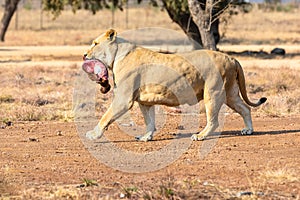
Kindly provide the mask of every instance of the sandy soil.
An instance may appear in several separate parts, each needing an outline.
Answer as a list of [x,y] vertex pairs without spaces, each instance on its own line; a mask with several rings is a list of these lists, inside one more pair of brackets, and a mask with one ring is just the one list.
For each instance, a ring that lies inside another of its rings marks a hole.
[[[265,118],[254,116],[254,122],[257,132],[250,136],[239,136],[242,121],[238,115],[227,116],[223,131],[216,144],[206,156],[202,159],[199,151],[204,142],[194,142],[185,153],[167,167],[152,172],[140,173],[127,173],[115,169],[94,158],[83,144],[79,137],[74,123],[42,122],[19,122],[10,127],[0,130],[1,139],[0,146],[1,151],[0,158],[1,172],[0,189],[2,197],[9,194],[25,198],[41,198],[52,197],[64,198],[68,196],[79,197],[104,197],[108,195],[112,198],[120,198],[127,188],[134,187],[139,189],[131,195],[142,196],[136,192],[150,193],[155,198],[162,186],[174,191],[174,196],[184,199],[211,198],[233,198],[246,191],[251,192],[253,198],[258,196],[263,199],[299,199],[300,184],[299,183],[300,131],[299,116],[291,116],[284,118]],[[171,120],[167,133],[154,138],[153,142],[146,143],[135,142],[132,136],[124,135],[117,126],[113,125],[106,134],[114,144],[126,149],[143,149],[141,150],[132,150],[138,152],[151,152],[155,146],[164,146],[173,140],[176,130],[170,127],[176,126],[176,120]],[[80,188],[84,178],[94,180],[98,183],[98,186],[84,187]],[[202,126],[205,121],[202,115]],[[119,159],[117,155],[115,159]]]

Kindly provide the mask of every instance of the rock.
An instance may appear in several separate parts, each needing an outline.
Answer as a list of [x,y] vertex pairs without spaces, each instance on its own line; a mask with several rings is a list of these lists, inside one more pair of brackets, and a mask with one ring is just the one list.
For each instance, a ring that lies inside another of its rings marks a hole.
[[1,122],[0,127],[0,129],[5,129],[5,128],[13,125],[13,122],[11,121],[5,121],[4,123],[3,121],[3,125]]
[[241,55],[250,56],[266,56],[269,54],[266,52],[261,50],[259,51],[253,51],[248,50],[241,52]]
[[61,130],[57,130],[56,133],[57,136],[62,136],[62,131]]
[[286,51],[285,53],[285,49],[281,48],[274,48],[271,52],[271,54],[280,55],[285,55]]
[[119,125],[126,127],[131,127],[135,126],[135,123],[132,121],[128,122],[130,123],[122,123]]
[[243,192],[238,192],[236,195],[236,197],[238,197],[247,196],[245,195],[249,196],[253,195],[253,193],[249,191],[241,191]]
[[38,138],[28,138],[29,141],[34,142],[39,142]]
[[123,193],[120,193],[120,198],[122,199],[126,197],[127,196]]

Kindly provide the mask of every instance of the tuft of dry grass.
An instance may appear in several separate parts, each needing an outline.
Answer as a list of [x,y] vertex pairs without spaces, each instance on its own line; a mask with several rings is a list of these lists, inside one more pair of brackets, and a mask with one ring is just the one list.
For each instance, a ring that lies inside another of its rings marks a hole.
[[4,77],[1,82],[0,107],[1,105],[0,113],[1,119],[8,119],[12,121],[41,121],[48,120],[69,121],[73,119],[72,106],[72,90],[74,82],[74,77],[76,76],[78,67],[77,66],[65,67],[51,67],[34,66],[25,68],[19,67],[8,69],[2,66],[0,70],[3,77]]
[[289,114],[300,114],[300,87],[299,89],[300,81],[300,75],[299,70],[295,69],[285,68],[284,67],[277,69],[265,69],[254,67],[250,67],[245,70],[247,88],[250,97],[258,99],[262,96],[266,96],[268,99],[266,103],[258,108],[257,107],[257,111],[261,112],[267,115],[276,116],[283,116]]
[[[274,168],[262,170],[254,180],[253,179],[252,186],[254,191],[259,191],[259,193],[263,194],[266,199],[299,199],[300,195],[297,190],[300,180],[297,170],[293,167],[289,167],[285,166],[287,167],[274,169]],[[287,190],[283,190],[281,188],[285,185],[289,185],[291,187]]]
[[265,171],[261,173],[260,177],[264,179],[268,180],[268,182],[278,183],[289,182],[293,182],[300,181],[299,174],[298,176],[294,169],[285,167],[287,168],[277,169],[273,170],[275,169]]

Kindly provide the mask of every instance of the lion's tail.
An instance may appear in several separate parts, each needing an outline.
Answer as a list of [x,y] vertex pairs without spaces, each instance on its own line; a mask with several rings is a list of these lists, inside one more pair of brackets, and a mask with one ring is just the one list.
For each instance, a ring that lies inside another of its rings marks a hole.
[[247,95],[247,93],[245,83],[245,79],[243,70],[239,62],[237,61],[235,61],[237,66],[237,73],[238,83],[241,95],[246,103],[251,106],[254,107],[256,107],[266,102],[267,100],[267,98],[265,97],[260,98],[258,102],[254,103],[250,101]]

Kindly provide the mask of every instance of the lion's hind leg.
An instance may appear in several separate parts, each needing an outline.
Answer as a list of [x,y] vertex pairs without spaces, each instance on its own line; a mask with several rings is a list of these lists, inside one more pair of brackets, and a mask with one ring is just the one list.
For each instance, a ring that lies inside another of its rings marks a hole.
[[225,95],[222,93],[224,92],[216,92],[216,93],[212,95],[213,94],[208,95],[204,95],[204,101],[206,110],[207,124],[205,128],[198,134],[193,134],[191,138],[194,141],[200,141],[205,139],[210,133],[214,132],[219,125],[218,118],[219,112],[225,100]]
[[245,126],[245,128],[241,130],[241,134],[244,135],[249,135],[253,133],[253,128],[251,114],[251,110],[249,106],[244,103],[244,102],[239,95],[238,88],[237,84],[227,97],[227,101],[226,103],[228,107],[229,107],[241,115],[243,118]]
[[139,141],[148,141],[152,140],[154,132],[156,131],[155,124],[155,107],[153,106],[147,106],[140,103],[139,104],[140,108],[143,115],[146,126],[146,134],[141,136],[137,136],[136,139]]

